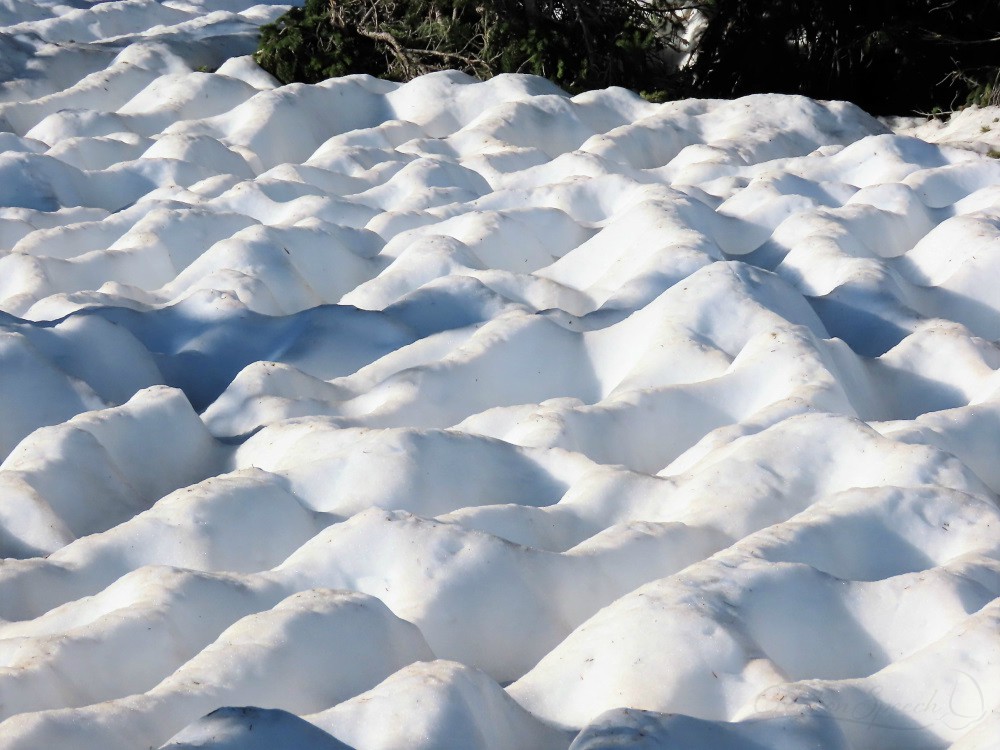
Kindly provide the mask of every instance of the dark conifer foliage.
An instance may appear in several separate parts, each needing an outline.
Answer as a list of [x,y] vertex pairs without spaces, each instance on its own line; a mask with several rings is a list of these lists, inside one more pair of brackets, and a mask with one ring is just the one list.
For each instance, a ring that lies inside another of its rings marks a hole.
[[406,80],[434,70],[457,69],[484,78],[511,71],[545,76],[571,92],[616,85],[640,89],[648,82],[665,82],[671,76],[667,59],[681,28],[680,18],[669,6],[643,0],[307,0],[304,7],[294,9],[274,23],[263,27],[257,61],[283,82],[313,82],[336,75],[362,72],[394,80]]
[[[309,0],[263,28],[257,61],[283,82],[312,82],[350,73],[367,73],[401,82],[434,70],[458,69],[484,79],[508,71],[546,76],[572,93],[616,84],[661,97],[731,97],[760,92],[797,93],[821,99],[846,99],[875,114],[905,114],[1000,102],[1000,0]],[[698,25],[688,64],[678,66],[686,23]]]

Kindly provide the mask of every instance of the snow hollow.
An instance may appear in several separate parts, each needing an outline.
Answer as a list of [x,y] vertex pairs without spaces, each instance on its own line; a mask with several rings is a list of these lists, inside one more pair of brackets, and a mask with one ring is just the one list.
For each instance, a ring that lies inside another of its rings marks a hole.
[[258,27],[286,9],[239,0],[0,1],[0,558],[0,749],[10,749],[599,750],[623,747],[799,750],[996,749],[1000,722],[1000,162],[987,154],[997,111],[972,111],[952,126],[893,131],[850,104],[775,95],[651,104],[620,88],[569,97],[541,78],[435,73],[402,85],[359,76],[281,87],[250,60]]

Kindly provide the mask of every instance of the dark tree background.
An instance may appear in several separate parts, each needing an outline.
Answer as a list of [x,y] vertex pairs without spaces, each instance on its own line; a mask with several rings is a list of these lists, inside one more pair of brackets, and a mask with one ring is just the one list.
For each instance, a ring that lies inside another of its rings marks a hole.
[[[849,99],[875,115],[949,110],[968,104],[1000,103],[1000,0],[308,0],[262,30],[258,62],[283,82],[312,82],[350,73],[366,73],[395,80],[407,80],[433,70],[455,68],[483,78],[510,71],[546,76],[572,93],[613,85],[626,86],[655,98],[730,97],[759,92],[796,93],[820,99]],[[687,62],[679,66],[686,29],[694,39]]]
[[484,78],[509,71],[545,76],[572,93],[614,85],[641,89],[648,83],[665,82],[671,75],[667,60],[684,25],[670,3],[641,0],[306,0],[305,6],[293,9],[274,23],[263,27],[257,61],[281,81],[314,82],[338,75],[361,72],[394,80],[406,80],[434,70],[457,69]]
[[992,96],[1000,63],[1000,2],[992,0],[713,0],[708,7],[711,18],[700,40],[698,56],[691,70],[690,89],[711,96],[736,96],[757,92],[800,93],[816,98],[848,100],[875,114],[902,114],[915,111],[948,110],[970,103],[986,104]]

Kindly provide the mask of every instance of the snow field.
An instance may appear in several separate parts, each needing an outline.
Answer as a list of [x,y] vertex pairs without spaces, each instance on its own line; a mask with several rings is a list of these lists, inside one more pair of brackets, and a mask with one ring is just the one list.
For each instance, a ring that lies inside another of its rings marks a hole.
[[0,749],[274,748],[604,750],[609,748],[994,749],[1000,703],[1000,295],[1000,161],[990,158],[992,109],[965,112],[946,125],[897,122],[895,132],[849,104],[770,95],[652,104],[620,88],[569,97],[542,79],[506,75],[484,82],[446,72],[399,84],[358,76],[281,87],[250,60],[257,28],[286,9],[239,0],[0,1],[0,629]]

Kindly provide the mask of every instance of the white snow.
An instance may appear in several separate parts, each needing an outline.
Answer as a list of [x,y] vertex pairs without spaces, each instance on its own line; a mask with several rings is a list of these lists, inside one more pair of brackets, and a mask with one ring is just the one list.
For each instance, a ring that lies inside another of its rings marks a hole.
[[777,95],[653,105],[620,88],[569,97],[538,77],[433,74],[402,85],[359,76],[281,87],[250,59],[258,28],[288,7],[237,0],[0,1],[0,558],[0,749],[276,748],[382,750],[609,750],[615,748],[994,750],[1000,725],[1000,218],[1000,109],[966,110],[945,123],[893,120],[895,131],[848,104]]

